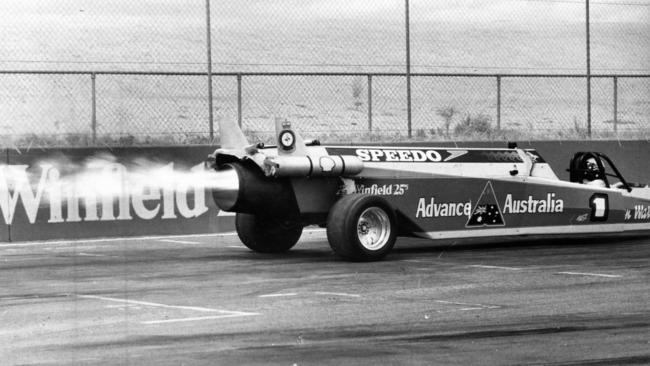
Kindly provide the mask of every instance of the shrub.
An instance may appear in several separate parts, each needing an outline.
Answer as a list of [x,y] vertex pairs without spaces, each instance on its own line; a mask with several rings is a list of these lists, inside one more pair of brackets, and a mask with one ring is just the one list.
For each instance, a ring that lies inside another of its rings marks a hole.
[[352,96],[354,100],[354,105],[357,110],[358,110],[361,105],[363,105],[363,103],[361,99],[362,95],[364,92],[365,88],[364,81],[362,77],[355,77],[352,83]]
[[474,116],[467,114],[465,118],[461,122],[455,126],[454,130],[454,134],[457,136],[461,135],[469,137],[478,135],[482,137],[489,137],[493,133],[493,129],[491,125],[491,117],[483,114],[481,114]]
[[447,137],[449,137],[449,131],[454,115],[458,113],[458,110],[451,106],[447,106],[449,107],[445,107],[437,109],[436,113],[444,119],[445,131],[446,138]]

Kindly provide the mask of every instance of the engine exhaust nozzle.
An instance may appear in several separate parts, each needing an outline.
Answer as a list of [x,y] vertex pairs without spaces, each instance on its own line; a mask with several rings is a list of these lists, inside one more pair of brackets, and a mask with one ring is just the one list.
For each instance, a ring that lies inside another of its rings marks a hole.
[[218,207],[225,211],[229,211],[234,208],[237,202],[240,188],[239,183],[239,177],[235,169],[231,166],[226,166],[222,169],[218,170],[217,180],[212,187],[212,195],[214,200]]
[[240,162],[223,164],[217,171],[220,175],[220,182],[214,185],[212,194],[216,205],[224,211],[266,215],[294,215],[298,212],[298,207],[291,183],[286,179],[266,177],[262,171],[256,166],[249,166]]

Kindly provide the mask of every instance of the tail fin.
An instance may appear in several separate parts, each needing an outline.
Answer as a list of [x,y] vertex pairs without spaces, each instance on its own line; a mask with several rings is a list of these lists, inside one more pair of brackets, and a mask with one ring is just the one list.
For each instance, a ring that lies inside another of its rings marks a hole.
[[233,119],[227,118],[220,118],[219,123],[220,143],[221,149],[242,149],[247,146],[250,145],[248,141],[240,127]]
[[301,136],[294,130],[293,130],[290,122],[282,119],[276,119],[275,127],[277,142],[278,155],[288,155],[307,156],[307,152],[305,143]]

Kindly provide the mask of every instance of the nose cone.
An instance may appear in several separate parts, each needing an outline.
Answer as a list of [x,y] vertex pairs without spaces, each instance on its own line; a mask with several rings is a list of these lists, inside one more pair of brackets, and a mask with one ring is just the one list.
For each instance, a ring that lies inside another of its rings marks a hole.
[[238,200],[240,187],[239,184],[239,177],[235,169],[227,165],[223,170],[219,170],[216,180],[212,186],[212,194],[215,202],[219,208],[225,211],[229,211],[234,208]]

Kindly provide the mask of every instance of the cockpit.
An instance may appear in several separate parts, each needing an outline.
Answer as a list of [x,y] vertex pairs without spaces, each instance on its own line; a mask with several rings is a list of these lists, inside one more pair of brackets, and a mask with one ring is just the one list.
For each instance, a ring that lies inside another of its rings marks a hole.
[[[609,157],[604,154],[597,152],[579,152],[574,155],[570,162],[570,166],[568,170],[570,174],[570,181],[589,185],[607,188],[617,188],[624,189],[631,193],[632,187],[642,187],[642,185],[628,183],[623,177]],[[609,173],[606,168],[606,164],[612,172],[614,173]],[[609,178],[613,178],[615,181],[613,184]]]

